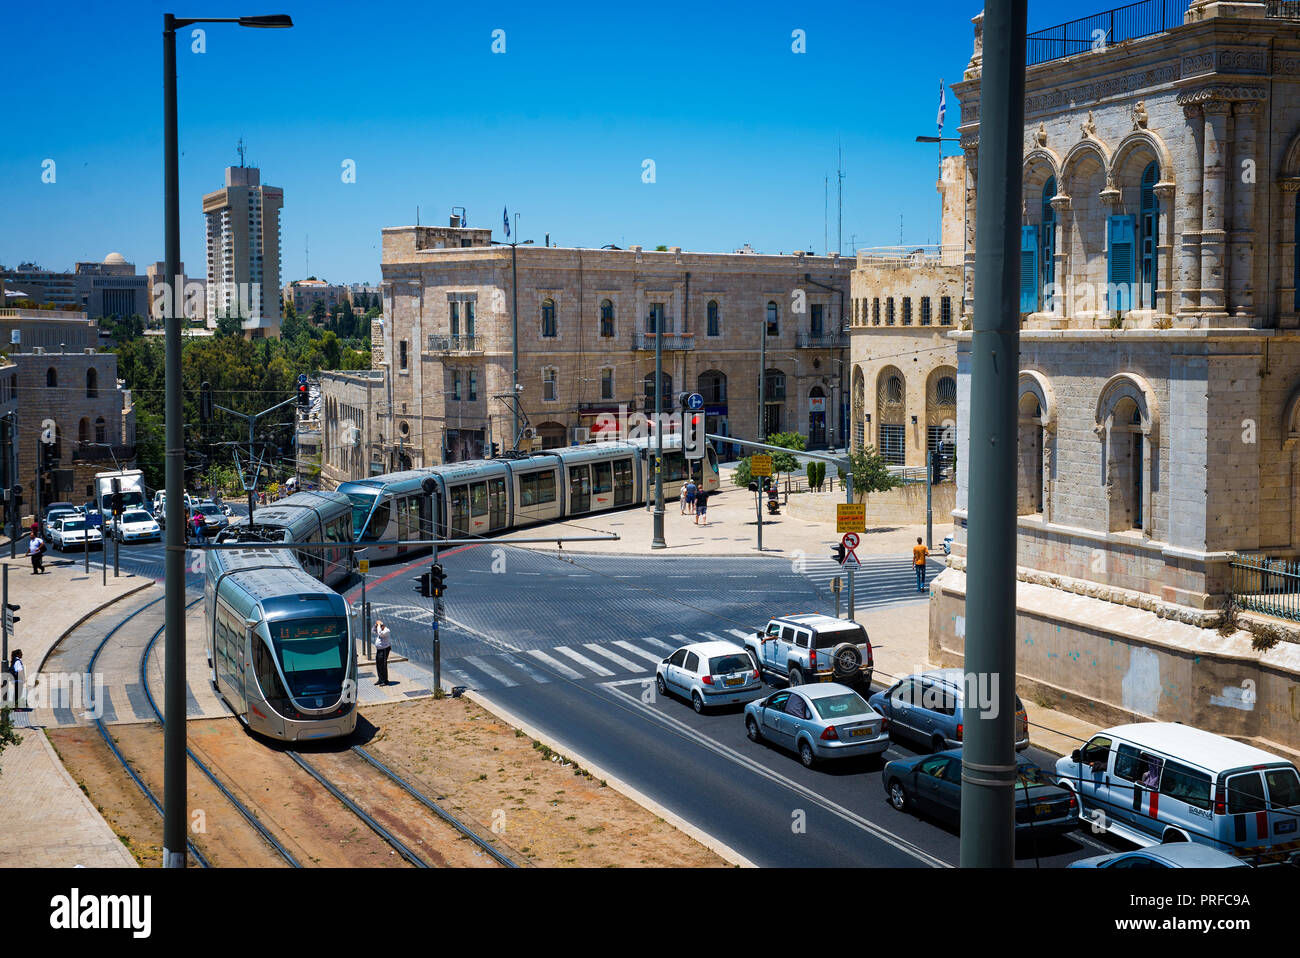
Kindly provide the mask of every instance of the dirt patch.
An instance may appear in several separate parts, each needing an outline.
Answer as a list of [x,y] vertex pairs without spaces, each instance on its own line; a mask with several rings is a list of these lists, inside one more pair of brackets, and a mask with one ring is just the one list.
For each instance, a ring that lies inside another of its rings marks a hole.
[[365,747],[484,837],[496,838],[503,851],[519,862],[541,866],[618,867],[726,867],[726,861],[662,819],[574,766],[557,760],[551,751],[464,698],[429,699],[366,707],[361,717],[373,727]]

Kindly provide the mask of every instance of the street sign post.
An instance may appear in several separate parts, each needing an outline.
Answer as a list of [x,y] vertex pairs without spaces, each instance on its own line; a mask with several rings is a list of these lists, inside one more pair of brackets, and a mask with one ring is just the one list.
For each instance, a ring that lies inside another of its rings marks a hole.
[[842,582],[841,578],[837,576],[831,580],[831,587],[835,597],[836,611],[836,618],[840,618],[840,602],[842,586]]
[[692,411],[697,411],[703,408],[704,402],[702,395],[698,393],[691,393],[687,399],[687,408]]
[[[856,570],[862,566],[854,551],[861,541],[858,532],[847,532],[842,536],[843,557],[840,565],[847,571],[848,583],[848,619],[853,619],[855,615],[854,578]],[[837,507],[842,510],[845,506],[841,504]]]
[[865,504],[849,503],[838,503],[837,508],[837,533],[865,533]]

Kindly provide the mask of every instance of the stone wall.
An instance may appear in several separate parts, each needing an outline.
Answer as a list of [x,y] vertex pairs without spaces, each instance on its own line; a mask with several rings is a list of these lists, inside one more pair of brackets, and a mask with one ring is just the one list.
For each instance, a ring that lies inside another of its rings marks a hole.
[[[885,492],[872,493],[865,497],[867,528],[895,525],[914,525],[926,522],[926,489],[924,483],[911,483]],[[791,516],[826,523],[836,523],[836,505],[845,502],[843,493],[823,492],[792,494],[782,509]],[[953,482],[933,484],[931,494],[932,521],[936,526],[950,523],[956,488]]]

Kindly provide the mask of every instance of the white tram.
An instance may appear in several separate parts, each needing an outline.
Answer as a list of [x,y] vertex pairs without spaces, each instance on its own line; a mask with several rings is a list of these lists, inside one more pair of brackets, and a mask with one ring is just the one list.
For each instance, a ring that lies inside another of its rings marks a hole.
[[344,544],[337,548],[303,550],[297,553],[298,562],[305,571],[329,585],[334,586],[346,581],[352,574],[354,564],[351,551],[345,546],[353,541],[352,511],[351,502],[345,494],[330,491],[308,492],[299,492],[254,510],[252,528],[247,517],[236,518],[217,536],[217,541],[334,542]]

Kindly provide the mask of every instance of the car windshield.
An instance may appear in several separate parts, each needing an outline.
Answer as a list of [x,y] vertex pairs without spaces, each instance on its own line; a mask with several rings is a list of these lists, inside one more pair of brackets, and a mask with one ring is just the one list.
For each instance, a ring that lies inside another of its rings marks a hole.
[[813,704],[821,718],[829,720],[840,720],[868,714],[872,711],[866,701],[859,695],[851,691],[846,693],[812,699]]
[[151,518],[147,512],[138,510],[125,513],[122,517],[122,521],[127,523],[144,522],[151,521]]
[[69,519],[62,522],[62,529],[64,532],[73,531],[80,531],[86,529],[85,520],[76,519],[78,520]]
[[198,506],[198,511],[205,515],[220,515],[220,510],[214,505]]
[[867,640],[865,629],[860,626],[855,628],[837,629],[830,631],[819,631],[816,635],[816,649],[830,649],[844,642],[848,642],[856,645],[865,644]]
[[755,667],[745,652],[712,657],[709,661],[709,674],[716,675],[744,671],[750,671]]
[[1026,788],[1043,785],[1051,785],[1056,784],[1039,768],[1031,764],[1021,764],[1018,769],[1017,788]]

